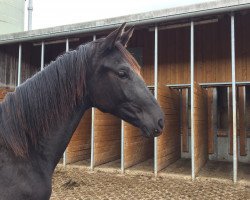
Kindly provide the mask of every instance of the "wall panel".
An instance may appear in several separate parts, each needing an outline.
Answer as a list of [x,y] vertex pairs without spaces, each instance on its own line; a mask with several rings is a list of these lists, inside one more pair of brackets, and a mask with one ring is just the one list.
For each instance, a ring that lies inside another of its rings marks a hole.
[[124,122],[124,167],[125,169],[144,161],[152,157],[153,155],[153,139],[151,138],[147,138],[143,137],[141,132],[140,129],[133,126],[126,122]]
[[86,160],[90,158],[91,150],[91,109],[90,109],[85,112],[85,113],[72,137],[68,146],[66,150],[66,164],[73,163],[79,161]]
[[183,28],[173,29],[161,30],[159,31],[158,56],[159,82],[165,84],[185,84],[190,83],[190,57],[189,59],[190,51],[190,32],[188,27]]
[[97,109],[95,109],[94,130],[94,166],[96,166],[112,161],[119,159],[120,159],[121,155],[121,120],[118,118],[110,114],[104,113]]
[[194,174],[197,175],[200,170],[204,165],[206,162],[208,158],[208,140],[207,119],[207,91],[199,86],[195,81],[194,83],[194,94],[193,98],[194,102],[193,103],[194,106],[193,111],[193,132],[194,142],[193,146],[194,158]]
[[246,13],[248,14],[236,15],[235,28],[236,28],[235,33],[236,41],[235,45],[236,49],[236,81],[250,81],[250,47],[249,49],[250,43],[249,37],[250,33],[250,28],[249,24],[250,18],[250,13]]
[[157,139],[157,166],[158,171],[159,171],[181,158],[181,139],[180,116],[180,94],[176,91],[165,86],[159,84],[158,89],[158,96],[157,98],[159,103],[165,114],[165,127],[163,133]]
[[211,82],[209,83],[220,82],[231,82],[231,57],[230,50],[230,18],[227,16],[221,18],[219,18],[217,22],[208,24],[200,25],[195,25],[195,73],[196,81],[200,83],[204,83]]
[[0,46],[0,83],[14,87],[17,85],[17,77],[18,59],[18,45],[16,44],[12,44],[14,45],[4,45]]

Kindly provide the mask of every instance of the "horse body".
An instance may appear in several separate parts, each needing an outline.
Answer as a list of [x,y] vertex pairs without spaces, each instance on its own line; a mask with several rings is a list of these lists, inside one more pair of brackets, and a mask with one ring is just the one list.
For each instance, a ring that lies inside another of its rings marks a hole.
[[9,93],[0,105],[0,199],[6,200],[30,200],[28,199],[44,200],[49,199],[51,194],[51,180],[55,168],[67,146],[85,111],[91,107],[96,107],[103,111],[113,114],[127,121],[140,128],[145,136],[158,136],[162,130],[164,120],[162,111],[154,98],[139,75],[139,69],[136,62],[124,48],[132,34],[133,29],[123,33],[124,25],[122,26],[105,38],[80,46],[77,50],[66,53],[53,62],[43,70],[17,88],[14,93]]

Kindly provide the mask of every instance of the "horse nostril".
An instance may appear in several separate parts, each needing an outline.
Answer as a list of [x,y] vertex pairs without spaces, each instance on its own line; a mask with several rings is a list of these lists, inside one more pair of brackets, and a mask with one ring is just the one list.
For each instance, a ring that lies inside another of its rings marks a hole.
[[158,120],[158,124],[161,129],[163,129],[163,119],[159,119],[161,120]]

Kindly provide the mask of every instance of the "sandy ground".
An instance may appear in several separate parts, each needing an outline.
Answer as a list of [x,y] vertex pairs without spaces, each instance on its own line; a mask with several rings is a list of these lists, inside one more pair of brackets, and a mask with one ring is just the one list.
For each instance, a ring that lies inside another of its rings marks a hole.
[[[156,178],[152,174],[146,173],[144,174],[127,172],[125,175],[121,174],[118,170],[110,171],[105,171],[105,167],[101,167],[92,172],[86,167],[80,167],[75,165],[66,167],[58,166],[53,177],[53,190],[51,198],[53,200],[62,200],[95,199],[127,199],[133,200],[142,199],[220,199],[234,200],[239,199],[250,199],[250,180],[248,181],[233,184],[230,179],[221,179],[211,178],[209,174],[206,177],[206,168],[197,179],[196,181],[191,181],[190,178],[185,178],[186,172],[184,169],[183,176],[172,176],[171,172],[174,167],[170,168],[166,171],[169,175],[165,176],[160,176]],[[184,164],[187,161],[181,161],[175,165]],[[209,163],[208,167],[213,168],[213,163]],[[114,166],[116,167],[118,162],[114,162]]]

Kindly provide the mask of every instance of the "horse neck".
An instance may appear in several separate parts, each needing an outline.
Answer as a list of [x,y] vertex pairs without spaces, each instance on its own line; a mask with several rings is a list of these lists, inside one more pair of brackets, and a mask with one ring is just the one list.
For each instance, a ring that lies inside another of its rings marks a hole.
[[46,68],[17,88],[15,92],[8,95],[1,106],[2,112],[2,130],[5,130],[2,137],[5,142],[14,152],[18,156],[23,156],[27,154],[37,155],[38,153],[46,161],[54,165],[58,162],[81,118],[84,112],[89,106],[87,98],[84,94],[85,74],[83,59],[79,58],[80,55],[75,51],[59,58],[46,67]]

